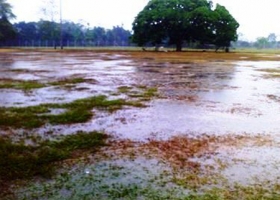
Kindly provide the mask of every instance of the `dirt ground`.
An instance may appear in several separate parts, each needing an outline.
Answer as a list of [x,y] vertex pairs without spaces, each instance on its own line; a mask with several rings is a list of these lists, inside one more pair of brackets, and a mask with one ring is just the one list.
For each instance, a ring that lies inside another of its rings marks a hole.
[[[141,88],[154,88],[158,93],[147,100],[140,99],[147,105],[141,108],[129,107],[110,113],[99,110],[93,110],[94,114],[93,118],[85,123],[79,123],[64,125],[53,125],[47,124],[39,128],[28,130],[22,128],[0,127],[0,135],[13,138],[22,137],[25,133],[49,137],[58,134],[66,135],[81,131],[101,131],[113,136],[108,142],[109,146],[103,148],[96,154],[65,162],[63,170],[68,176],[59,175],[51,181],[37,180],[23,187],[15,186],[18,198],[42,197],[42,199],[75,199],[79,198],[90,199],[94,198],[109,199],[154,199],[158,197],[162,199],[182,199],[190,194],[195,195],[209,193],[225,199],[239,199],[242,195],[246,200],[253,196],[266,197],[273,194],[279,195],[280,179],[280,55],[255,53],[171,52],[63,51],[18,51],[0,51],[0,86],[9,83],[34,81],[45,85],[44,87],[27,89],[0,87],[0,108],[33,106],[48,103],[65,103],[92,96],[105,95],[110,99],[122,98],[127,99],[136,99],[132,91]],[[48,83],[71,79],[83,79],[77,83],[54,85]]]

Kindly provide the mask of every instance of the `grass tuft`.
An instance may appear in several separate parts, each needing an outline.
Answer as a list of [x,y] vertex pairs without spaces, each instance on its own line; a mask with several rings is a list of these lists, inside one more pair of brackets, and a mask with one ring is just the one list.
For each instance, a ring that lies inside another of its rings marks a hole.
[[0,89],[5,89],[3,88],[9,89],[7,88],[16,89],[25,90],[23,91],[29,90],[41,88],[45,87],[45,84],[37,82],[38,81],[21,81],[17,80],[11,81],[13,80],[10,80],[6,81],[0,81]]
[[[93,114],[92,109],[94,108],[106,110],[112,112],[122,108],[124,105],[131,106],[135,106],[140,107],[139,103],[128,102],[122,99],[108,100],[105,96],[101,96],[89,97],[90,98],[79,99],[70,103],[58,104],[45,104],[34,106],[19,108],[18,107],[10,108],[0,107],[0,126],[4,127],[23,128],[28,128],[28,129],[41,127],[43,125],[47,123],[54,124],[61,124],[82,123],[87,121],[92,118]],[[57,115],[51,114],[51,109],[65,109],[65,111]]]
[[38,176],[49,177],[54,173],[55,169],[55,163],[71,157],[71,153],[76,150],[85,149],[89,149],[95,151],[100,147],[105,145],[105,139],[109,137],[103,133],[95,132],[86,133],[84,132],[78,132],[77,134],[65,136],[62,140],[58,141],[51,141],[43,142],[36,146],[27,146],[23,144],[15,144],[9,139],[0,138],[0,181],[9,181],[17,179],[28,179],[34,176]]

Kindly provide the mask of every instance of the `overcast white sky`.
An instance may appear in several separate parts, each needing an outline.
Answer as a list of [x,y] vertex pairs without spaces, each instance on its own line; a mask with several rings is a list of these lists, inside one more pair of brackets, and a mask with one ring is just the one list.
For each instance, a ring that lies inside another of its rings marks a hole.
[[[135,17],[144,7],[147,4],[148,0],[61,0],[62,4],[62,14],[63,20],[70,20],[76,22],[80,22],[84,24],[89,24],[89,26],[101,26],[106,28],[110,28],[115,25],[123,25],[126,29],[131,30],[131,25]],[[278,35],[278,41],[280,38],[280,19],[279,15],[280,11],[280,0],[213,0],[214,4],[218,3],[226,7],[240,24],[240,28],[238,29],[238,33],[242,33],[243,35],[241,39],[253,40],[261,36],[267,36],[271,33]],[[44,6],[44,0],[7,0],[13,7],[13,12],[17,17],[17,21],[38,21],[39,19],[44,17],[41,11],[42,6]],[[55,0],[59,5],[59,0]],[[59,15],[55,18],[59,19]]]

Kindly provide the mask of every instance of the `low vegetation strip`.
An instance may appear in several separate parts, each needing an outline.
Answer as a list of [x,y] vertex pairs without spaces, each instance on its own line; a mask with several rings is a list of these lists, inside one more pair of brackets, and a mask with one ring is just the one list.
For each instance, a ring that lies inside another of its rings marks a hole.
[[83,78],[73,78],[71,79],[63,79],[48,83],[41,83],[37,81],[24,81],[20,80],[4,79],[0,80],[0,89],[15,89],[27,91],[34,89],[44,88],[45,87],[52,86],[56,86],[71,85],[86,82],[90,82],[88,81],[95,83],[95,80],[86,80]]
[[[13,108],[0,107],[0,127],[25,128],[31,129],[32,128],[37,128],[47,123],[54,124],[61,124],[82,123],[88,121],[92,117],[94,113],[92,111],[93,108],[106,110],[110,112],[120,109],[125,105],[130,106],[144,106],[138,102],[132,102],[124,100],[125,99],[108,100],[106,96],[101,95],[77,100],[69,103],[59,104],[42,104],[37,106],[23,107],[11,107]],[[51,111],[58,109],[63,110],[58,114],[52,114]]]
[[28,90],[40,88],[45,87],[47,86],[45,84],[34,81],[21,81],[1,80],[0,83],[0,89],[13,89]]
[[[29,185],[28,187],[18,191],[19,199],[132,199],[161,199],[184,200],[252,200],[254,199],[273,200],[279,199],[279,184],[269,183],[264,184],[258,183],[255,185],[243,185],[226,180],[221,172],[228,161],[216,161],[205,165],[194,158],[201,158],[210,157],[218,155],[217,149],[221,146],[241,147],[250,144],[265,146],[270,144],[271,138],[262,137],[236,136],[232,135],[228,136],[208,136],[206,135],[202,137],[190,138],[186,136],[176,136],[166,140],[150,140],[145,143],[127,140],[115,141],[92,156],[77,162],[71,162],[75,165],[70,172],[68,171],[53,177],[52,182],[46,181]],[[69,141],[62,145],[63,146],[70,142],[70,147],[73,142]]]
[[95,132],[86,133],[84,132],[77,132],[76,134],[65,136],[62,140],[56,141],[46,141],[36,145],[25,145],[21,143],[13,143],[10,139],[4,138],[0,138],[0,180],[11,180],[23,178],[30,178],[35,175],[48,176],[52,174],[54,167],[53,163],[66,159],[71,157],[71,153],[76,150],[85,149],[96,150],[101,146],[105,146],[105,139],[109,137],[103,133]]
[[72,157],[76,154],[74,153],[79,150],[95,152],[102,146],[106,145],[106,139],[109,137],[106,134],[98,132],[77,132],[76,134],[70,135],[64,137],[60,140],[52,141],[45,141],[35,145],[26,145],[22,143],[14,143],[9,139],[0,137],[0,192],[0,198],[4,197],[12,194],[9,187],[9,182],[12,181],[22,179],[30,179],[36,176],[43,177],[50,177],[54,174],[56,167],[59,163],[59,162]]

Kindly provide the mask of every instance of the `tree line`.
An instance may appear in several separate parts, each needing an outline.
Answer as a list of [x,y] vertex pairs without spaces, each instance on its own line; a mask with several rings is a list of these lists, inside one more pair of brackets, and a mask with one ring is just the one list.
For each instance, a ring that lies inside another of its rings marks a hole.
[[[9,22],[16,17],[13,13],[11,5],[5,0],[0,0],[0,46],[14,46],[55,47],[59,45],[64,46],[127,46],[136,45],[144,47],[149,46],[160,47],[158,46],[174,47],[177,51],[181,51],[183,47],[194,48],[223,48],[226,50],[232,45],[237,48],[280,48],[280,41],[277,41],[277,36],[273,33],[266,37],[260,37],[254,42],[243,41],[238,39],[237,29],[239,24],[224,6],[217,4],[215,9],[211,0],[150,0],[141,12],[138,13],[132,25],[132,31],[126,30],[121,26],[116,26],[111,29],[106,29],[102,27],[89,27],[89,25],[85,25],[68,21],[58,23],[53,20],[41,20],[37,22],[21,22],[13,24]],[[49,7],[53,7],[52,2]]]
[[248,42],[250,41],[243,40],[241,39],[235,42],[234,45],[237,48],[253,48],[264,49],[271,48],[273,49],[280,48],[280,42],[275,33],[271,33],[266,37],[259,37],[254,41]]
[[2,45],[15,46],[47,46],[45,47],[54,46],[58,46],[61,39],[64,46],[126,46],[130,45],[130,40],[131,32],[127,30],[120,26],[115,26],[111,29],[106,29],[102,27],[86,27],[80,23],[68,22],[64,22],[61,24],[53,21],[41,20],[37,22],[22,22],[16,23],[11,25],[11,31],[13,28],[13,37],[6,38],[6,40],[2,40]]

